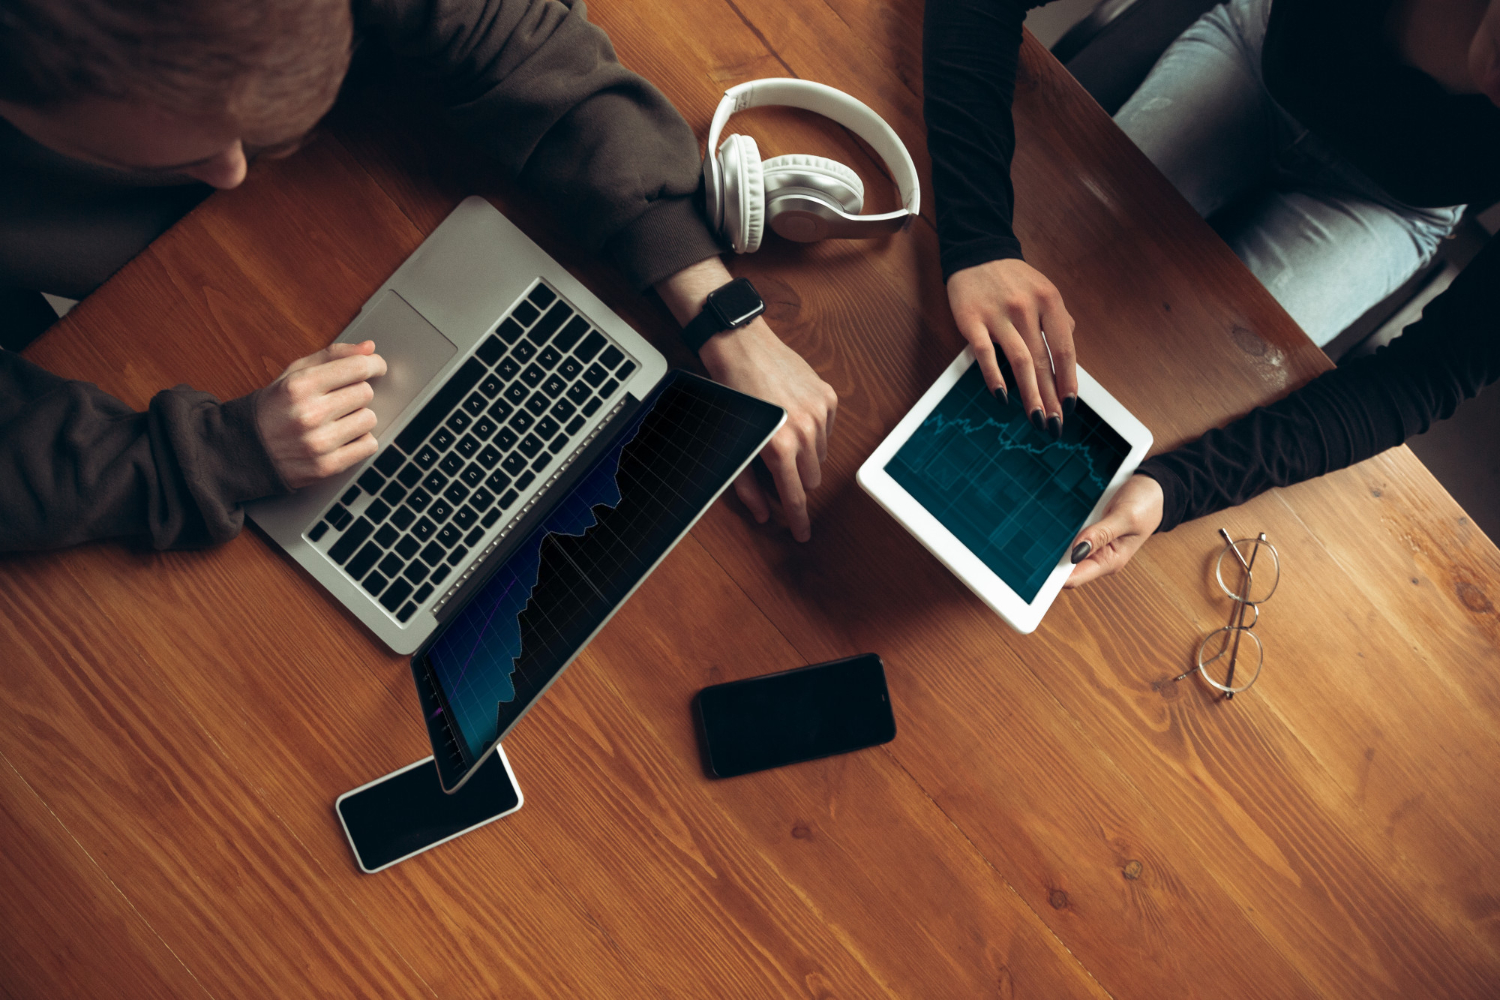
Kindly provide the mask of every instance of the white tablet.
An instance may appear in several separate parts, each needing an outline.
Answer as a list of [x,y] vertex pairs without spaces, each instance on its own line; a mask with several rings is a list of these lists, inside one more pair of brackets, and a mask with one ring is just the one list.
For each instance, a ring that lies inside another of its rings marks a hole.
[[1058,442],[1033,427],[1015,393],[1006,404],[989,393],[971,349],[965,349],[860,468],[857,481],[871,496],[1010,625],[1024,634],[1033,631],[1071,573],[1070,547],[1079,529],[1101,516],[1111,496],[1143,460],[1153,440],[1149,430],[1080,367],[1078,403]]

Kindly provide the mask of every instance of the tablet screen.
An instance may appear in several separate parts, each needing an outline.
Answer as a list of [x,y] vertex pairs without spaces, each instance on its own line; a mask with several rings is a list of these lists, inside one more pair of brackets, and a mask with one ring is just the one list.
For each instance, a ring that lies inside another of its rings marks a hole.
[[885,466],[886,473],[1027,603],[1033,600],[1131,450],[1127,442],[1080,399],[1058,442],[1032,426],[1016,393],[1004,404],[990,394],[976,362],[966,371]]

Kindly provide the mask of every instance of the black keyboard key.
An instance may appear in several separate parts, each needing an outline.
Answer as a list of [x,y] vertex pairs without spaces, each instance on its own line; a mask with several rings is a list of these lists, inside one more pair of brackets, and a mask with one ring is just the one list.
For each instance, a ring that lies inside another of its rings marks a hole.
[[559,433],[548,446],[548,451],[554,455],[559,454],[568,443],[569,439],[567,433]]
[[486,372],[484,364],[472,356],[454,374],[450,379],[407,425],[394,443],[403,451],[409,454],[415,452],[422,442],[443,420],[458,402],[470,392]]
[[460,475],[460,479],[470,487],[476,487],[483,481],[487,470],[482,466],[476,463],[471,463]]
[[335,529],[341,531],[348,526],[353,516],[342,504],[335,504],[325,515],[327,521],[332,524]]
[[367,573],[382,554],[380,547],[369,541],[360,550],[346,565],[347,571],[356,579],[360,579]]
[[592,386],[596,388],[609,378],[608,373],[601,365],[595,363],[588,368],[583,374],[583,380]]
[[540,417],[550,407],[550,399],[541,392],[536,392],[526,403],[524,407],[535,416]]
[[592,390],[589,384],[580,380],[572,385],[567,391],[567,398],[574,403],[578,405],[582,405],[589,399],[592,394]]
[[489,439],[497,428],[497,424],[487,416],[477,420],[471,432],[476,437],[482,442]]
[[404,565],[404,561],[398,556],[392,553],[388,553],[378,564],[378,568],[386,577],[395,577],[402,569]]
[[459,545],[450,552],[446,561],[448,565],[456,567],[464,560],[469,549],[463,545]]
[[519,437],[518,433],[508,428],[502,428],[492,442],[496,448],[502,452],[508,451],[515,444]]
[[456,439],[456,436],[446,428],[440,428],[433,436],[429,443],[440,452],[445,451],[450,447]]
[[513,406],[507,401],[503,399],[499,399],[489,409],[488,414],[497,422],[503,422],[513,411]]
[[468,495],[472,491],[462,483],[455,481],[448,486],[443,495],[445,498],[456,506],[462,502]]
[[583,405],[582,412],[585,417],[593,415],[602,405],[602,401],[597,397],[591,399]]
[[516,381],[509,386],[505,393],[505,399],[512,404],[519,405],[524,402],[530,393],[528,388],[520,381]]
[[505,381],[491,373],[482,381],[479,388],[488,398],[493,399],[501,392]]
[[527,299],[539,309],[544,309],[556,299],[555,293],[544,284],[538,283],[528,295]]
[[573,317],[553,339],[552,343],[561,351],[570,351],[589,328],[589,324],[581,317]]
[[417,604],[424,603],[434,590],[433,584],[429,583],[418,588],[417,592],[413,596],[413,601]]
[[513,490],[509,490],[499,498],[498,502],[502,510],[508,508],[515,502],[518,497],[517,491]]
[[475,527],[463,540],[465,545],[472,548],[482,537],[484,533],[484,528]]
[[395,511],[391,517],[391,523],[401,530],[406,530],[416,518],[416,515],[409,506],[402,506]]
[[401,623],[405,623],[415,612],[417,606],[414,602],[409,602],[395,615]]
[[[478,520],[478,514],[467,505],[465,505],[458,510],[454,516],[452,524],[462,531],[466,531],[474,525]],[[472,545],[472,542],[467,543]]]
[[527,339],[538,345],[544,344],[568,320],[574,316],[573,311],[564,303],[560,301],[554,304],[528,332]]
[[513,475],[517,475],[524,471],[527,461],[526,457],[518,452],[512,452],[502,463],[502,469]]
[[603,365],[606,369],[613,370],[625,357],[623,353],[616,347],[611,345],[599,356],[599,363]]
[[512,317],[523,326],[530,326],[540,314],[540,310],[526,301],[522,301],[512,312]]
[[520,433],[524,432],[530,428],[535,422],[533,417],[527,411],[522,410],[515,413],[509,422],[509,427]]
[[563,392],[566,386],[566,381],[556,374],[552,374],[543,384],[542,389],[550,398],[555,399]]
[[421,559],[429,565],[434,566],[439,565],[446,554],[446,549],[433,540],[421,551]]
[[533,363],[523,370],[520,376],[520,381],[524,383],[529,387],[534,388],[542,382],[546,374],[538,365]]
[[485,470],[493,469],[499,461],[503,453],[492,445],[488,445],[479,454],[476,460]]
[[391,509],[383,500],[376,499],[368,506],[364,512],[364,516],[374,523],[379,523],[385,520]]
[[622,382],[626,380],[636,369],[636,364],[631,361],[627,361],[615,373],[617,378]]
[[543,451],[533,463],[532,467],[535,471],[539,472],[544,469],[553,457],[551,453]]
[[385,477],[372,467],[366,470],[356,481],[358,485],[352,487],[343,494],[340,501],[347,506],[352,505],[359,497],[361,488],[372,495],[378,493],[385,481]]
[[614,391],[619,388],[619,382],[612,379],[600,386],[598,391],[601,398],[607,398],[612,395]]
[[460,541],[462,533],[455,527],[451,524],[444,526],[438,533],[435,540],[445,548],[451,547]]
[[425,579],[429,572],[428,567],[420,561],[415,561],[407,565],[402,575],[414,584],[420,584]]
[[518,478],[515,485],[517,490],[525,490],[535,479],[535,474],[531,472],[526,472]]
[[570,436],[577,434],[587,420],[584,416],[580,415],[573,418],[566,427],[566,431]]
[[512,319],[507,318],[497,329],[496,335],[507,344],[513,344],[524,334],[524,328]]
[[344,564],[350,557],[369,537],[373,533],[374,527],[369,521],[362,517],[356,519],[340,539],[330,548],[328,555],[338,564]]
[[583,363],[572,357],[565,359],[557,369],[556,373],[567,381],[571,381],[579,375],[583,369]]
[[363,587],[373,596],[378,596],[387,585],[388,581],[384,575],[377,571],[371,571],[365,578],[363,582]]
[[430,468],[439,456],[439,452],[433,446],[429,445],[423,447],[412,460],[423,469]]
[[413,463],[408,463],[396,477],[398,481],[408,488],[415,486],[422,478],[422,469]]
[[420,514],[431,501],[432,497],[420,487],[413,491],[411,495],[407,498],[406,504]]
[[474,492],[469,499],[469,505],[473,507],[476,511],[483,512],[494,502],[494,495],[486,489],[482,487]]
[[[449,476],[455,475],[465,464],[462,456],[455,453],[448,453],[439,465],[441,472]],[[434,493],[438,491],[433,490]]]
[[381,492],[380,497],[387,503],[393,507],[399,505],[408,493],[408,489],[395,480],[386,485],[385,489]]
[[[489,336],[480,346],[475,353],[485,365],[493,365],[495,361],[505,353],[505,345],[496,336]],[[519,335],[519,329],[515,333]]]
[[537,353],[537,349],[529,342],[524,340],[513,348],[512,354],[519,362],[524,363],[529,361]]
[[477,392],[470,395],[463,403],[463,408],[473,416],[477,416],[483,412],[488,404],[487,398]]
[[498,507],[485,514],[481,521],[481,526],[486,529],[491,528],[498,521],[502,514],[502,509]]
[[375,542],[383,548],[388,548],[396,541],[399,536],[399,532],[392,526],[388,524],[379,529],[375,534],[374,538]]
[[445,425],[456,434],[461,433],[469,426],[472,421],[466,412],[460,410],[455,412],[445,421]]
[[373,466],[386,476],[392,475],[401,465],[404,458],[402,452],[393,447],[388,447],[377,457]]
[[419,543],[410,536],[404,536],[395,544],[394,552],[399,555],[402,559],[407,560],[411,559],[416,553],[420,547]]
[[548,345],[540,354],[537,359],[536,364],[546,370],[550,371],[562,359],[563,355],[554,347]]
[[518,447],[520,453],[524,454],[526,458],[534,458],[541,450],[543,446],[542,441],[533,434],[529,434],[523,438]]
[[433,504],[427,515],[434,522],[440,524],[445,521],[451,515],[453,508],[446,500],[438,499]]
[[496,368],[496,372],[502,380],[508,381],[514,378],[519,372],[522,366],[515,358],[511,357],[506,359]]
[[576,406],[570,401],[566,399],[561,399],[556,402],[550,411],[551,416],[560,422],[565,422],[569,420],[576,411]]
[[458,441],[455,447],[454,452],[462,455],[465,459],[470,458],[478,451],[481,446],[479,441],[472,435],[466,435]]
[[381,605],[393,613],[403,604],[413,589],[411,584],[403,580],[397,579],[391,583],[389,587],[380,599]]
[[310,541],[316,543],[326,534],[329,529],[329,525],[324,521],[319,521],[308,533],[308,537]]
[[500,470],[496,470],[488,478],[485,482],[485,487],[499,494],[511,484],[511,476],[505,472]]
[[559,422],[549,416],[540,420],[536,426],[534,433],[543,440],[547,440],[557,433],[560,428]]
[[448,476],[439,470],[434,470],[423,482],[423,488],[432,493],[439,493],[449,480]]
[[429,582],[433,585],[438,585],[442,583],[445,578],[449,575],[449,571],[447,567],[439,567],[433,570]]
[[426,541],[434,535],[437,529],[436,525],[426,517],[419,518],[411,529],[411,533],[419,542]]
[[596,330],[590,332],[574,353],[581,360],[586,363],[593,359],[607,344],[605,337]]

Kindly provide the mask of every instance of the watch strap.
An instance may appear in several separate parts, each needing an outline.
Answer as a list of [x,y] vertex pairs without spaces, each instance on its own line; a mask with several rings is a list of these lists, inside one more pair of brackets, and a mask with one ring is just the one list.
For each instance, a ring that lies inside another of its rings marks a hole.
[[681,339],[695,354],[714,336],[725,329],[718,311],[709,302],[699,315],[681,329]]

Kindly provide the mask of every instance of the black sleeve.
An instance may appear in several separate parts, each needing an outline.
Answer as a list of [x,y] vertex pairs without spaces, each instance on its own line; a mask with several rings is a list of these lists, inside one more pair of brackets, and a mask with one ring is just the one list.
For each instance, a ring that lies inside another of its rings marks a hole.
[[1211,431],[1185,447],[1147,461],[1138,470],[1161,483],[1165,496],[1164,515],[1158,531],[1168,531],[1180,523],[1244,502],[1272,487],[1289,485],[1359,462],[1427,430],[1435,420],[1450,417],[1460,404],[1500,378],[1500,239],[1493,239],[1444,293],[1427,306],[1422,319],[1374,354],[1325,373],[1271,406],[1259,408],[1224,428]]
[[1009,171],[1016,141],[1011,111],[1025,12],[1040,3],[1032,0],[926,0],[923,43],[924,103],[943,279],[957,271],[992,260],[1022,257],[1021,247],[1012,230],[1013,192]]

